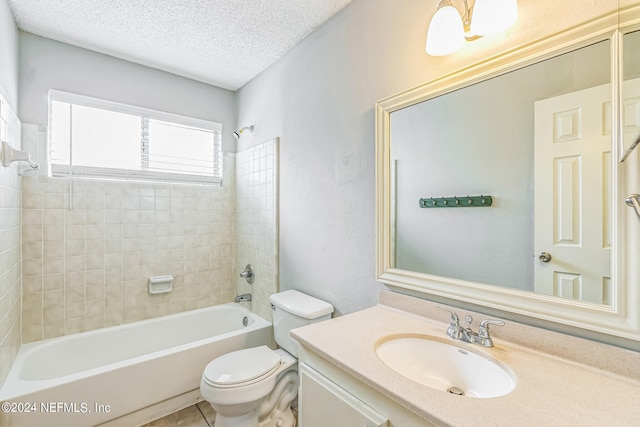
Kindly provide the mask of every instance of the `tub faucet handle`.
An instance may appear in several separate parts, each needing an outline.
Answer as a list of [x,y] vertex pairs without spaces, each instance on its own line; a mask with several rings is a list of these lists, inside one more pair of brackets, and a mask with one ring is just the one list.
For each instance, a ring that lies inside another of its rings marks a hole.
[[240,273],[240,277],[245,278],[246,280],[249,284],[253,284],[255,276],[251,264],[247,264],[244,271]]

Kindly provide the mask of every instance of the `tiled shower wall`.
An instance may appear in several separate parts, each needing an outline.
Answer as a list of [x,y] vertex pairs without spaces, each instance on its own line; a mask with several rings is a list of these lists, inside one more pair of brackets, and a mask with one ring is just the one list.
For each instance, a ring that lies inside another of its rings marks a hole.
[[[21,281],[20,252],[21,235],[20,230],[20,214],[21,198],[19,168],[23,168],[24,163],[14,163],[9,167],[0,167],[0,385],[4,381],[20,347],[20,303]],[[16,114],[9,106],[4,98],[0,94],[0,139],[4,140],[16,149],[20,149],[21,145],[20,130],[20,122]]]
[[267,320],[272,321],[272,312],[268,296],[278,291],[278,223],[277,219],[278,193],[278,138],[237,153],[236,158],[236,195],[237,199],[236,230],[237,269],[239,273],[247,264],[251,264],[256,275],[254,283],[250,285],[236,274],[237,288],[239,293],[253,293],[252,307],[254,312]]
[[[232,273],[234,261],[235,155],[225,155],[223,187],[214,187],[79,180],[74,180],[71,201],[68,179],[48,178],[44,170],[37,176],[23,178],[22,229],[23,246],[22,341],[28,342],[125,323],[231,301],[235,295]],[[23,125],[23,148],[37,154],[41,164],[46,165],[46,130],[35,125]],[[149,295],[147,283],[149,276],[174,275],[173,289],[169,294]]]

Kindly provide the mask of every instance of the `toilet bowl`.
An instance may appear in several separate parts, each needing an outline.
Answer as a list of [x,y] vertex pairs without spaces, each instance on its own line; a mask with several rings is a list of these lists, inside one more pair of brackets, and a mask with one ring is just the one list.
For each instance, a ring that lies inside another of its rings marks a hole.
[[200,389],[202,397],[209,402],[216,412],[215,427],[295,427],[296,421],[290,408],[297,395],[298,380],[297,369],[297,345],[288,334],[291,329],[330,318],[334,308],[330,304],[296,291],[286,291],[270,297],[274,313],[274,336],[281,349],[273,350],[266,346],[253,347],[228,353],[213,360],[206,366],[201,379]]
[[260,406],[265,397],[275,389],[278,382],[286,372],[292,372],[297,375],[296,368],[297,360],[282,349],[272,350],[265,346],[261,346],[228,353],[214,360],[207,365],[202,376],[200,389],[204,399],[210,402],[217,414],[216,427],[232,426],[237,427],[255,427],[259,425]]

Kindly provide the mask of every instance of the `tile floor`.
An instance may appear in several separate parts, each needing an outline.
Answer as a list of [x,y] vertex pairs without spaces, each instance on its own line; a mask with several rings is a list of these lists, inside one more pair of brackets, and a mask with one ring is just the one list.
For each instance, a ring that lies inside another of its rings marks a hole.
[[[144,425],[140,427],[214,427],[216,414],[215,412],[208,402],[204,401],[186,408]],[[296,405],[291,408],[297,420],[298,415]]]
[[200,402],[197,404],[186,408],[144,425],[143,427],[213,427],[215,420],[215,412],[208,402]]

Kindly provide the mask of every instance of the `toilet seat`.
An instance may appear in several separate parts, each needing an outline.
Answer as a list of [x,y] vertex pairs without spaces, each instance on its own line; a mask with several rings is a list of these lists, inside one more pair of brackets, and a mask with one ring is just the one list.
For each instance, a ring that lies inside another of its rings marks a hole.
[[205,368],[202,379],[212,387],[223,388],[237,387],[252,384],[260,381],[268,377],[278,370],[281,363],[281,357],[275,352],[266,346],[260,346],[227,353],[211,361]]

